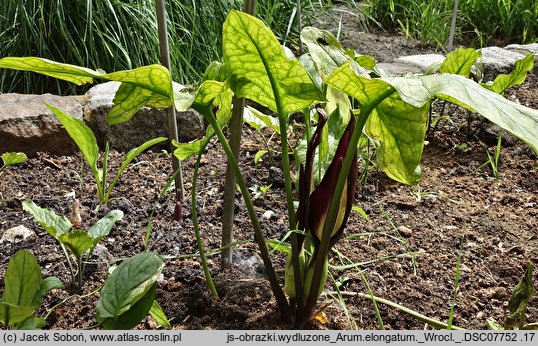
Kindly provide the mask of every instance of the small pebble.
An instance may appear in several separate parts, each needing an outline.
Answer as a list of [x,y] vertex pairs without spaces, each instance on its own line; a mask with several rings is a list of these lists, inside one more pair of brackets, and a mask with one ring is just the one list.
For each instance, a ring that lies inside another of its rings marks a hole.
[[271,210],[266,210],[268,211],[265,211],[263,215],[262,215],[264,219],[270,220],[275,213]]
[[404,226],[399,226],[398,228],[398,232],[404,237],[408,238],[412,236],[413,234],[413,230],[408,227]]

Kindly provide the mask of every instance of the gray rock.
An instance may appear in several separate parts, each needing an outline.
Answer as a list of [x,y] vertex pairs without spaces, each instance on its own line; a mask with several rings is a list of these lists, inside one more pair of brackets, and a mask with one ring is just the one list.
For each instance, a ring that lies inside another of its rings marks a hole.
[[522,45],[518,44],[512,44],[505,47],[507,50],[522,54],[524,55],[533,54],[535,63],[533,71],[536,75],[538,72],[538,43],[533,43],[531,44],[526,44]]
[[445,56],[440,54],[421,54],[419,55],[403,56],[396,59],[395,62],[408,65],[418,69],[422,72],[426,71],[431,65],[436,64],[440,64],[445,60]]
[[525,45],[517,44],[511,44],[505,47],[506,50],[514,51],[521,54],[528,55],[526,54],[531,54],[538,55],[538,43],[534,43],[530,44],[523,44]]
[[[116,92],[120,84],[119,82],[106,82],[108,83],[99,84],[90,89],[86,94],[88,101],[85,117],[86,123],[95,133],[100,146],[103,147],[107,141],[111,148],[122,150],[129,150],[141,144],[150,139],[161,136],[168,137],[167,124],[167,111],[160,109],[153,109],[148,107],[144,107],[135,114],[132,119],[125,123],[109,126],[106,121],[106,117],[113,105],[113,100]],[[189,141],[201,137],[205,134],[205,128],[203,118],[200,114],[193,110],[185,112],[178,112],[177,117],[178,134],[180,141]]]
[[422,73],[423,72],[419,67],[400,62],[394,62],[390,63],[379,63],[375,66],[382,70],[382,72],[386,74],[386,76],[393,77],[398,77],[403,76],[409,73],[414,74]]
[[29,229],[22,225],[20,225],[7,229],[0,240],[0,244],[6,242],[10,243],[14,243],[26,240],[27,239],[36,235],[34,231]]
[[486,47],[479,50],[482,52],[482,59],[480,59],[476,62],[478,63],[482,62],[485,72],[504,73],[510,70],[514,65],[515,61],[521,59],[525,57],[525,55],[498,47],[494,46],[490,47]]
[[32,157],[38,152],[48,152],[58,154],[67,154],[76,151],[76,146],[59,121],[44,104],[48,103],[81,121],[83,116],[82,97],[62,97],[50,94],[36,95],[28,95],[7,93],[0,95],[0,139],[0,152],[14,151],[23,152]]

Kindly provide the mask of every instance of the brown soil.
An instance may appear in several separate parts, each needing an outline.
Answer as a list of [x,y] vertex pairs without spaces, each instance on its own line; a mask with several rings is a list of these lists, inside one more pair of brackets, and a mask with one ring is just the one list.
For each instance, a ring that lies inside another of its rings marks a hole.
[[[497,139],[495,129],[475,116],[471,120],[472,137],[467,135],[467,118],[457,111],[454,116],[429,133],[422,163],[423,180],[416,186],[405,186],[388,179],[374,167],[370,167],[366,181],[356,192],[356,204],[364,209],[371,221],[366,221],[357,213],[352,213],[344,237],[335,247],[351,261],[362,265],[354,269],[331,269],[332,277],[341,282],[340,290],[367,293],[362,273],[375,295],[399,304],[432,318],[446,322],[455,291],[454,325],[482,330],[488,317],[504,322],[512,289],[519,281],[528,262],[538,266],[538,157],[525,144],[507,135],[503,137],[498,180],[488,166],[481,166],[487,159],[486,151],[494,152]],[[0,237],[8,228],[22,224],[36,231],[37,236],[12,244],[1,244],[0,279],[4,275],[9,259],[20,248],[31,250],[37,257],[45,276],[56,275],[68,286],[69,277],[63,255],[57,243],[21,209],[21,201],[27,199],[66,215],[70,214],[70,192],[82,202],[83,227],[88,227],[110,209],[120,208],[126,215],[102,242],[105,248],[86,274],[84,293],[94,292],[104,281],[107,267],[116,261],[144,250],[143,239],[152,213],[150,250],[173,258],[167,259],[163,278],[158,284],[157,299],[175,329],[287,329],[292,327],[281,322],[260,260],[244,205],[237,194],[235,239],[247,241],[235,247],[233,271],[220,271],[218,254],[210,257],[210,265],[221,299],[217,301],[211,298],[206,288],[202,269],[197,258],[188,256],[197,253],[189,206],[185,205],[185,221],[173,221],[173,196],[169,193],[162,204],[156,199],[171,172],[168,156],[162,152],[144,152],[118,183],[111,204],[95,212],[97,200],[91,173],[79,155],[52,156],[45,153],[2,172],[0,184]],[[274,184],[265,196],[256,199],[255,204],[267,239],[281,238],[288,230],[280,168],[267,157],[256,167],[253,163],[254,154],[265,146],[259,133],[245,126],[240,160],[249,186]],[[206,251],[216,251],[220,245],[221,208],[226,158],[217,143],[208,146],[200,172],[197,203]],[[318,329],[379,329],[371,301],[356,297],[344,297],[345,308],[328,294],[320,299],[320,306],[331,303],[324,311],[328,322],[315,324]],[[372,53],[380,61],[389,61],[389,56],[421,52],[427,47],[412,46],[402,37],[360,33],[347,26],[344,44]],[[84,298],[72,297],[54,310],[47,320],[46,329],[78,329],[94,325],[97,293]],[[386,329],[425,329],[425,324],[393,308],[378,304]],[[538,109],[538,78],[532,74],[525,84],[510,91],[508,97],[533,108]],[[55,290],[46,296],[41,314],[71,296],[67,290]],[[529,301],[527,320],[538,322],[538,298]],[[186,192],[190,195],[193,159],[184,163]],[[124,153],[112,152],[110,172],[116,172]],[[279,254],[272,254],[278,274],[283,275],[284,258]],[[149,316],[137,327],[142,330],[159,328]],[[454,288],[458,257],[461,264],[458,289]],[[329,262],[334,266],[347,265],[335,254]],[[328,281],[326,292],[335,291],[334,284]],[[260,216],[267,211],[274,212],[268,218]],[[279,148],[273,139],[269,146]],[[362,39],[346,40],[353,35]]]

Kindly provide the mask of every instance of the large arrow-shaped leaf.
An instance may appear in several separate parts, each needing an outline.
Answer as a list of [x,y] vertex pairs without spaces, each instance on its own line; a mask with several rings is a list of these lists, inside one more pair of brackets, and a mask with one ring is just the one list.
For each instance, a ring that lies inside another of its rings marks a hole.
[[369,136],[381,142],[376,154],[378,168],[384,172],[392,179],[410,185],[418,183],[421,177],[420,163],[424,144],[429,103],[420,108],[416,108],[402,101],[397,95],[393,95],[382,102],[370,116],[366,125],[366,131]]
[[385,78],[384,81],[396,88],[402,100],[416,107],[421,107],[433,97],[438,97],[459,105],[467,109],[480,114],[500,127],[527,143],[538,154],[538,111],[510,101],[500,95],[486,89],[470,79],[457,75],[431,75],[411,78]]
[[[378,167],[391,178],[406,184],[416,184],[420,179],[420,162],[424,144],[424,138],[426,126],[427,107],[423,104],[419,107],[414,107],[407,104],[394,95],[382,101],[371,114],[366,125],[366,130],[369,135],[379,141],[381,144],[377,151]],[[349,63],[347,63],[333,72],[324,82],[354,97],[363,105],[369,104],[378,95],[391,86],[383,80],[359,76]]]
[[30,71],[43,74],[48,76],[74,83],[78,85],[82,85],[88,83],[93,83],[93,79],[102,77],[105,73],[102,71],[96,71],[86,68],[68,64],[60,63],[43,58],[31,57],[19,58],[21,57],[6,57],[1,59],[0,60],[0,68],[7,68],[24,71]]
[[324,99],[298,60],[288,58],[279,42],[268,27],[264,25],[262,21],[250,15],[235,11],[231,11],[226,20],[223,27],[223,53],[225,62],[234,79],[233,89],[238,96],[248,98],[268,107],[281,116],[309,107],[314,101]]

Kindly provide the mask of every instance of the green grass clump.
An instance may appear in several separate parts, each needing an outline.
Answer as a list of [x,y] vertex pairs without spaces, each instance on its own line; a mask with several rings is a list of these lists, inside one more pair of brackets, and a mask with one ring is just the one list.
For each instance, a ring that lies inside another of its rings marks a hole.
[[[486,45],[516,43],[529,43],[538,41],[538,2],[534,0],[459,0],[459,7],[457,20],[456,37],[461,43],[467,45],[471,44],[476,48]],[[366,4],[372,17],[386,29],[391,30],[395,29],[401,31],[408,37],[420,40],[420,41],[444,47],[449,36],[454,0],[366,0]]]
[[[35,56],[110,72],[138,67],[160,62],[154,0],[103,0],[95,1],[49,0],[1,0],[0,5],[0,57],[13,56]],[[222,47],[222,24],[229,10],[243,8],[244,0],[166,0],[170,51],[174,80],[184,84],[192,84],[200,79],[205,69],[211,61],[220,59]],[[4,70],[0,75],[0,92],[72,94],[85,92],[85,88],[77,88],[70,84],[35,74]],[[296,0],[257,0],[257,15],[271,26],[281,42],[294,45],[299,41],[296,23]],[[314,14],[331,5],[331,1],[303,0],[301,4],[305,26],[311,24],[314,19]]]

